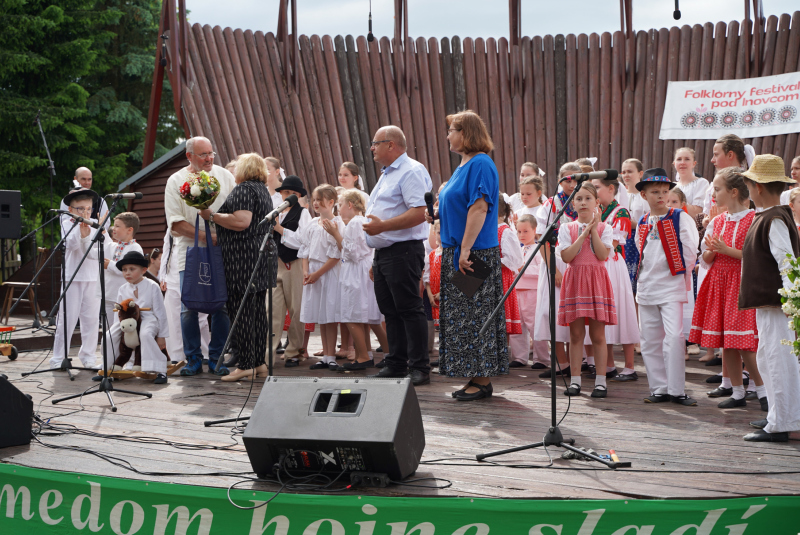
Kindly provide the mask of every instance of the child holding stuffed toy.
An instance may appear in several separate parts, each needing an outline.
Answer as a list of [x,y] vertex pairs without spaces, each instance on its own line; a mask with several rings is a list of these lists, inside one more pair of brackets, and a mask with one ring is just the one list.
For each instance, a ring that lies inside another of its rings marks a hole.
[[136,251],[143,253],[141,246],[137,243],[134,237],[139,228],[140,222],[138,216],[131,212],[124,212],[115,217],[113,226],[114,240],[108,240],[104,242],[105,271],[106,299],[104,304],[108,327],[116,323],[117,317],[113,310],[119,289],[125,282],[121,272],[116,267],[116,263],[129,252]]
[[[116,297],[117,303],[129,305],[132,300],[141,309],[139,333],[133,343],[141,346],[141,364],[133,367],[134,373],[149,374],[157,374],[153,384],[166,384],[168,359],[162,351],[166,346],[165,338],[169,336],[166,311],[159,285],[144,276],[150,262],[139,252],[132,251],[126,254],[116,265],[126,282],[120,288]],[[120,343],[134,350],[128,336],[123,338],[123,329],[119,320],[106,332],[107,353],[106,360],[110,371],[120,371],[127,361],[120,358]]]

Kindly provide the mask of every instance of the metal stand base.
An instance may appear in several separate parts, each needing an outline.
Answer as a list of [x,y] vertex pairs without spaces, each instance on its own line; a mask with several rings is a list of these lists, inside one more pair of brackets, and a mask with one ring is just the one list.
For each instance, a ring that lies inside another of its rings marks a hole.
[[574,446],[575,440],[571,439],[564,440],[561,432],[558,427],[550,427],[542,442],[535,443],[503,450],[482,454],[476,455],[476,460],[481,461],[490,457],[547,446],[554,446],[569,450],[595,461],[603,464],[611,469],[631,467],[631,462],[620,462],[610,461],[601,457],[585,452]]
[[67,373],[70,380],[74,381],[75,377],[72,375],[71,371],[80,370],[85,370],[95,372],[96,370],[92,368],[80,367],[73,367],[71,363],[72,357],[65,357],[61,364],[59,368],[49,368],[35,371],[31,372],[25,372],[21,374],[24,378],[25,377],[36,374],[49,372],[56,371],[63,371]]
[[117,408],[113,401],[110,392],[119,392],[134,395],[143,396],[151,399],[153,394],[149,393],[138,392],[119,389],[114,388],[110,377],[104,377],[96,387],[94,387],[90,390],[80,394],[76,394],[52,400],[52,404],[56,404],[60,402],[76,398],[83,396],[102,392],[106,394],[110,403],[112,412],[116,412]]

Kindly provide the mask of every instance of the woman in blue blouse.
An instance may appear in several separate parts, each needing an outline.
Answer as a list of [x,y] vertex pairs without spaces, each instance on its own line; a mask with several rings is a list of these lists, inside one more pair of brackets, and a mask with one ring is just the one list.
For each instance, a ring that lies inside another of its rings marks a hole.
[[[503,296],[498,236],[498,219],[499,179],[497,169],[488,154],[494,147],[483,120],[471,110],[447,116],[449,149],[461,156],[461,163],[439,195],[439,211],[442,247],[440,325],[440,374],[451,377],[469,377],[470,382],[452,395],[460,401],[469,401],[490,397],[492,393],[491,377],[508,373],[508,355],[505,330],[505,320],[502,308],[486,335],[479,340],[478,333]],[[470,275],[471,269],[470,252],[488,264],[491,272],[471,299],[451,283],[457,270]]]

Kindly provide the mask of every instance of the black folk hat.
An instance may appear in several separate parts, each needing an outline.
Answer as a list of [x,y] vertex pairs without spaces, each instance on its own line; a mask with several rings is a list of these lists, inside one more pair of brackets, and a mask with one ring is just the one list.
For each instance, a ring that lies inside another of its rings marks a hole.
[[645,185],[649,183],[666,183],[670,184],[670,190],[676,186],[676,184],[669,177],[666,171],[662,168],[653,168],[645,171],[640,181],[635,186],[638,191],[642,191]]
[[277,193],[283,190],[287,190],[297,192],[301,194],[301,196],[307,196],[307,191],[304,187],[302,180],[298,176],[290,175],[285,178],[280,186],[274,189]]
[[99,197],[97,193],[90,189],[80,187],[72,189],[63,199],[64,204],[69,207],[71,202],[77,197],[82,196],[88,196],[92,198],[93,205],[97,201]]
[[141,266],[145,268],[149,268],[149,260],[141,253],[137,251],[129,251],[123,258],[116,262],[116,267],[121,271],[123,266],[132,264]]

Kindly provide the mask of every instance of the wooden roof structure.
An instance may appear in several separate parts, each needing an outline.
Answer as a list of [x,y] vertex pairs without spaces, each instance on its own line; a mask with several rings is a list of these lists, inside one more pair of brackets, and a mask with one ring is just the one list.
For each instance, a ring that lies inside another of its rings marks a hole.
[[[252,152],[280,157],[287,172],[299,175],[312,187],[321,183],[335,183],[338,169],[343,160],[358,163],[369,190],[380,176],[368,150],[373,133],[384,124],[400,125],[409,140],[409,155],[426,165],[436,185],[450,177],[456,163],[446,141],[446,115],[466,108],[477,111],[489,127],[495,146],[492,156],[499,169],[503,191],[514,191],[520,163],[533,160],[546,172],[551,192],[559,164],[581,157],[596,156],[598,168],[617,168],[627,158],[636,157],[648,167],[670,167],[675,148],[686,146],[696,149],[700,175],[711,176],[712,140],[659,140],[659,132],[668,80],[732,79],[800,71],[800,12],[763,18],[757,0],[754,20],[711,23],[634,32],[624,0],[621,30],[614,33],[519,37],[518,5],[510,20],[511,38],[405,38],[407,28],[396,28],[394,40],[385,36],[370,43],[364,36],[296,36],[281,30],[282,41],[272,33],[187,24],[182,0],[165,0],[162,21],[167,44],[160,47],[153,93],[157,101],[160,59],[166,59],[161,75],[168,75],[175,94],[175,106],[187,135],[204,135],[212,140],[221,166],[241,153]],[[779,154],[788,162],[800,152],[800,139],[796,133],[748,140],[757,151]],[[151,117],[145,155],[156,126]],[[297,51],[287,57],[287,47]]]

